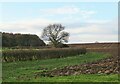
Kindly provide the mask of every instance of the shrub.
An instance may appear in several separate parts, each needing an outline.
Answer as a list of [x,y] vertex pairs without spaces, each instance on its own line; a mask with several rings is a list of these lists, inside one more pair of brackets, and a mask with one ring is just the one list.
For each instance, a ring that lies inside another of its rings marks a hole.
[[66,44],[61,43],[56,46],[57,48],[61,48],[70,47]]
[[72,48],[62,48],[64,49],[58,48],[60,49],[41,49],[43,50],[37,49],[20,49],[6,50],[2,52],[3,57],[2,55],[3,62],[8,62],[19,61],[34,60],[46,59],[53,58],[58,58],[70,56],[73,56],[81,54],[85,54],[86,53],[86,49]]

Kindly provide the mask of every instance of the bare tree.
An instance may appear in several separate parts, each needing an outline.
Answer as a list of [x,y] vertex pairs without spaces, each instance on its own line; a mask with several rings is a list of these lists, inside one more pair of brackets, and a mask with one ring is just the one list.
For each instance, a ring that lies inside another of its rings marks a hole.
[[42,38],[47,41],[49,41],[54,45],[52,46],[56,47],[60,44],[66,42],[68,42],[69,34],[68,32],[62,31],[66,28],[60,24],[51,24],[53,25],[49,25],[43,29]]

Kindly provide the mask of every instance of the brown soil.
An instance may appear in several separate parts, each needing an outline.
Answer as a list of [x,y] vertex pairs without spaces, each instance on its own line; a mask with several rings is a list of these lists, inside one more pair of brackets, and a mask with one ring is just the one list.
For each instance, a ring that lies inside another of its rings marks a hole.
[[37,73],[37,77],[38,75],[41,76],[49,76],[47,77],[62,76],[74,75],[85,74],[118,74],[118,56],[114,57],[113,56],[108,58],[107,58],[103,60],[100,60],[98,61],[85,64],[71,66],[67,66],[62,69],[55,69],[51,71],[45,72]]
[[72,47],[77,47],[86,48],[87,50],[87,52],[99,52],[108,53],[112,55],[111,57],[104,59],[94,62],[83,64],[71,66],[67,66],[61,69],[55,69],[51,71],[47,71],[47,72],[45,71],[40,73],[36,73],[36,76],[46,76],[50,77],[59,76],[77,75],[82,74],[118,74],[120,69],[119,70],[120,66],[119,68],[120,62],[119,63],[120,58],[119,53],[120,48],[120,44],[119,46],[120,43],[94,43],[92,44],[74,44],[68,45]]

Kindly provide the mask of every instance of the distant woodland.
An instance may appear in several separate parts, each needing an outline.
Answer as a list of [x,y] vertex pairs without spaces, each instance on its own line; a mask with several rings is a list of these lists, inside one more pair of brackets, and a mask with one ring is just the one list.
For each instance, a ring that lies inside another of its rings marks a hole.
[[45,46],[45,42],[44,44],[43,40],[40,39],[37,35],[25,34],[18,34],[8,33],[2,32],[2,46],[5,47],[13,47],[20,46],[18,47],[25,46],[29,46],[33,47],[40,46]]

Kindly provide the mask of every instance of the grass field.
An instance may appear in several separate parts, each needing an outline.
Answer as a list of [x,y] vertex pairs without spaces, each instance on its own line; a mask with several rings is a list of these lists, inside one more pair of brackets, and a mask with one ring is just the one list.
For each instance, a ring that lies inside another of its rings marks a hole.
[[103,59],[109,56],[108,54],[98,53],[86,53],[88,54],[76,56],[64,58],[54,59],[41,60],[27,61],[23,61],[7,63],[3,63],[3,82],[45,82],[43,81],[50,82],[62,82],[60,81],[67,82],[82,82],[87,81],[85,82],[90,81],[88,82],[92,81],[94,82],[98,81],[96,82],[106,81],[104,82],[109,81],[107,82],[111,81],[114,82],[118,81],[117,78],[118,78],[117,74],[107,75],[103,74],[85,75],[85,74],[73,76],[68,76],[52,77],[42,77],[38,76],[37,78],[35,77],[36,73],[44,71],[54,70],[56,68],[62,68],[66,66],[73,65],[82,64],[84,63],[96,61],[100,59]]
[[48,77],[44,78],[40,78],[40,77],[30,82],[39,82],[37,81],[44,82],[118,82],[118,75],[116,74],[109,75],[101,74],[103,75],[97,74],[80,74],[82,75],[77,75],[67,76],[63,76],[50,78]]

